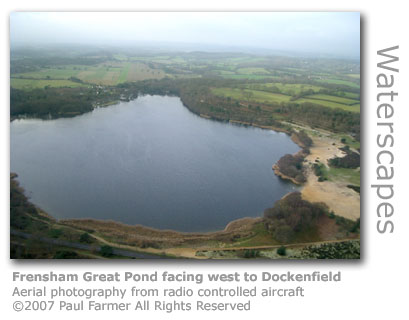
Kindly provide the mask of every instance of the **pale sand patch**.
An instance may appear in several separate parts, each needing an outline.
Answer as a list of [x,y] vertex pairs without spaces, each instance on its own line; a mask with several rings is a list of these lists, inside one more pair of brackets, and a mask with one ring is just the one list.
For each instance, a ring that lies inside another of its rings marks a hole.
[[[324,202],[337,215],[350,219],[355,220],[360,217],[360,194],[347,187],[348,183],[343,181],[339,181],[335,182],[331,181],[318,182],[318,179],[310,167],[309,168],[307,174],[307,182],[301,192],[304,199],[313,202]],[[310,165],[317,159],[322,163],[328,166],[328,159],[335,157],[341,157],[346,154],[338,149],[343,146],[341,143],[327,136],[312,136],[313,141],[313,145],[310,149],[311,153],[306,158]]]

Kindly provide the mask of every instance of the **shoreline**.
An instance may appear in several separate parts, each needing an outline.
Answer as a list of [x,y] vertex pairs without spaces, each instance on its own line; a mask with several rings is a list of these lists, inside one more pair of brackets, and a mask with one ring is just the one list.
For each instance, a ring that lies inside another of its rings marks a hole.
[[301,186],[304,184],[297,181],[293,178],[282,173],[277,165],[278,164],[274,164],[272,168],[272,169],[274,172],[274,174],[284,180],[289,181],[296,185]]

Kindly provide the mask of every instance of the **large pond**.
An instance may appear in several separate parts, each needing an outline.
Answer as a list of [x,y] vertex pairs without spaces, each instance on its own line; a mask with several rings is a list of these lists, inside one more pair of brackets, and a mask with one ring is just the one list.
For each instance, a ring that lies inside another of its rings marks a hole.
[[143,96],[133,101],[98,109],[78,117],[53,120],[26,119],[12,121],[11,126],[11,171],[17,173],[20,181],[31,201],[56,218],[85,218],[108,219],[130,224],[139,224],[162,229],[172,229],[182,231],[211,231],[223,229],[229,222],[238,218],[259,216],[278,199],[295,188],[291,183],[284,182],[273,174],[272,165],[285,153],[294,153],[299,149],[286,134],[257,128],[241,126],[204,119],[190,112],[177,97]]

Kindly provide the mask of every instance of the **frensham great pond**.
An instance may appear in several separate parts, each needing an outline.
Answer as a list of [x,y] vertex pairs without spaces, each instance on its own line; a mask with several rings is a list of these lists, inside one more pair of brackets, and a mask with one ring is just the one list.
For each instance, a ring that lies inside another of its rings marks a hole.
[[143,96],[133,101],[98,109],[77,117],[52,120],[24,119],[16,120],[11,123],[11,171],[19,173],[19,180],[34,204],[58,218],[89,218],[114,220],[129,224],[139,224],[161,229],[170,229],[188,232],[221,230],[231,221],[244,217],[261,216],[263,211],[288,192],[293,191],[296,187],[274,175],[271,167],[283,154],[296,152],[300,149],[286,134],[252,127],[247,127],[204,119],[190,112],[177,97]]

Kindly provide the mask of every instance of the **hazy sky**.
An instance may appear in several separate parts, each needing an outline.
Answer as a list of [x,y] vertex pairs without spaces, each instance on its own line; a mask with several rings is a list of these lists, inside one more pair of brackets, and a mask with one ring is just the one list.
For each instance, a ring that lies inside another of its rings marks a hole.
[[201,45],[212,45],[228,47],[244,47],[307,53],[326,54],[349,57],[359,58],[360,42],[360,13],[273,13],[269,12],[255,13],[220,13],[206,12],[196,13],[188,12],[180,13],[164,12],[146,13],[33,13],[19,12],[10,14],[10,33],[12,45],[19,44],[52,43],[65,43],[111,45],[127,45],[132,46],[144,43],[160,44],[164,42]]

